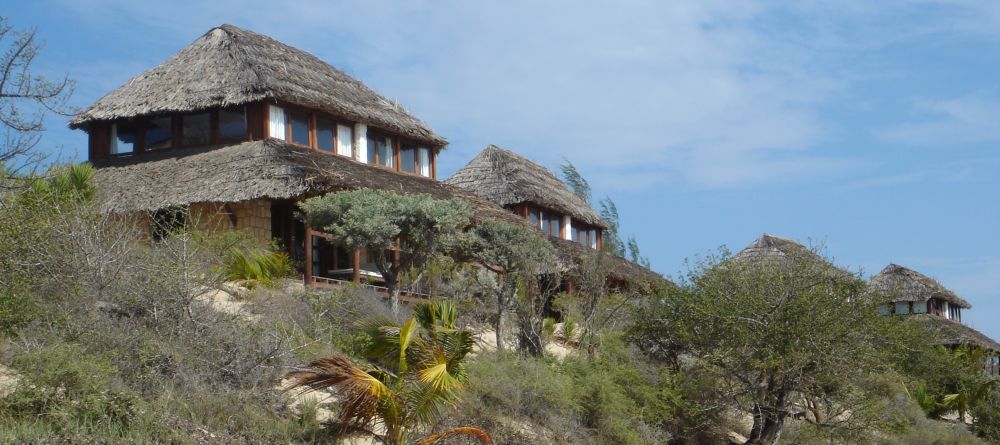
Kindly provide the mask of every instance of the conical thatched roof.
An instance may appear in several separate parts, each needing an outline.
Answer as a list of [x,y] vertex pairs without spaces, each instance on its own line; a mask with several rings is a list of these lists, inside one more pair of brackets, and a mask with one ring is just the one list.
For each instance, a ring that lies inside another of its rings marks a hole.
[[939,298],[962,308],[971,308],[970,304],[932,278],[910,269],[896,264],[890,264],[870,279],[869,284],[873,289],[886,296],[892,297],[894,301],[907,302],[905,301],[924,302],[932,298]]
[[931,324],[932,328],[936,330],[942,344],[950,346],[967,345],[972,345],[985,349],[1000,352],[1000,344],[996,341],[975,329],[956,321],[930,315],[914,315]]
[[267,99],[276,99],[327,112],[384,129],[439,147],[447,142],[417,118],[355,79],[308,53],[281,43],[269,37],[229,25],[222,25],[213,29],[159,65],[135,77],[122,86],[106,95],[73,118],[70,126],[77,129],[92,121],[103,121],[147,115],[192,111],[221,106],[236,105]]
[[607,224],[590,205],[567,188],[552,171],[523,157],[516,153],[494,145],[489,145],[465,166],[457,171],[444,182],[467,190],[502,206],[524,203],[531,203],[567,214],[578,220],[602,228],[608,228]]
[[831,263],[813,251],[793,239],[767,234],[763,234],[742,250],[733,256],[729,261],[773,261],[779,264],[784,264],[788,262],[807,262],[821,266],[832,276],[843,278],[853,276],[852,273]]
[[521,222],[520,218],[480,197],[429,178],[404,174],[357,162],[350,159],[322,153],[274,139],[268,139],[218,147],[150,153],[142,156],[95,161],[96,172],[94,178],[98,191],[98,203],[105,212],[114,213],[155,210],[171,206],[205,202],[218,203],[237,202],[256,199],[287,199],[304,197],[341,189],[369,188],[391,190],[407,193],[426,193],[438,198],[460,197],[470,202],[475,210],[477,219],[492,218]]

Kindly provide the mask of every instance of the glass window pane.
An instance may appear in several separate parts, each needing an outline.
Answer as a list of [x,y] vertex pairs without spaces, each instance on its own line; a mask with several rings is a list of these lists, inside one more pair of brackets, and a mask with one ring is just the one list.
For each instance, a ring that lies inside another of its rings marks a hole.
[[184,115],[181,117],[182,121],[182,146],[206,145],[211,141],[210,113],[200,113],[196,114]]
[[245,109],[242,105],[237,107],[225,108],[219,110],[219,135],[221,139],[228,140],[242,140],[246,139],[247,128],[245,114]]
[[146,122],[144,136],[145,134],[144,147],[147,150],[153,150],[169,148],[171,145],[171,140],[172,130],[170,117],[163,117],[161,118],[151,119]]
[[115,154],[134,153],[135,147],[137,132],[133,124],[125,122],[112,124],[112,129],[110,153]]
[[539,212],[541,223],[541,229],[543,233],[548,234],[549,232],[549,221],[548,217],[543,213],[545,212]]
[[271,104],[269,107],[269,136],[276,139],[285,140],[287,139],[286,125],[286,113],[284,109]]
[[918,314],[922,314],[927,312],[927,302],[914,302],[913,305],[913,313]]
[[895,313],[898,314],[908,314],[909,312],[909,302],[896,302],[895,305]]
[[571,241],[578,242],[579,242],[580,239],[578,231],[579,230],[577,227],[573,227],[571,223],[571,230],[570,228],[571,236]]
[[394,167],[394,151],[392,138],[388,137],[379,138],[378,151],[379,163],[383,166],[390,167]]
[[533,209],[529,210],[529,218],[531,225],[537,228],[539,225],[539,212],[536,210]]
[[317,118],[316,122],[317,130],[316,128],[317,148],[326,151],[333,152],[334,148],[334,132],[335,124],[332,120],[321,118]]
[[376,159],[377,141],[375,136],[369,134],[367,138],[367,154],[366,152],[367,157],[366,159],[369,164],[373,164],[376,163]]
[[293,111],[289,113],[292,133],[292,142],[303,145],[309,146],[309,117],[308,113],[299,111]]
[[416,149],[415,147],[406,145],[402,145],[400,153],[400,166],[402,171],[410,173],[415,173]]
[[353,131],[352,127],[346,125],[338,124],[337,129],[337,153],[343,156],[353,157]]
[[429,177],[431,176],[430,159],[430,149],[421,146],[418,150],[418,173],[422,176]]
[[589,232],[588,236],[590,244],[590,248],[597,249],[597,233],[596,229],[590,229]]

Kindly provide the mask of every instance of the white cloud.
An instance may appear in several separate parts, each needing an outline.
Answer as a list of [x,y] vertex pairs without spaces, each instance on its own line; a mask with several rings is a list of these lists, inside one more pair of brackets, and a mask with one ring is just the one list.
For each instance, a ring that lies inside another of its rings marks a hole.
[[989,92],[980,92],[943,100],[924,100],[916,101],[913,106],[915,118],[907,122],[892,126],[882,133],[883,137],[894,142],[920,146],[931,145],[939,145],[954,146],[962,144],[1000,142],[1000,126],[997,121],[1000,114],[1000,94]]
[[[155,9],[136,2],[104,0],[90,3],[66,2],[85,20],[100,28],[140,22],[158,39],[179,39],[185,43],[222,21],[254,29],[311,52],[346,70],[409,108],[454,142],[450,156],[465,161],[488,142],[504,145],[549,164],[566,155],[585,171],[598,170],[597,188],[633,188],[632,171],[643,170],[642,184],[679,180],[700,186],[719,187],[830,176],[847,171],[856,161],[816,151],[837,125],[820,112],[861,75],[842,59],[845,48],[865,51],[912,32],[897,24],[887,34],[883,25],[895,22],[891,13],[864,2],[837,3],[805,2],[792,6],[763,2],[659,2],[631,1],[608,4],[573,2],[411,2],[400,4],[302,1],[287,5],[230,1],[166,3]],[[900,1],[897,6],[911,8],[926,7],[926,2]],[[954,23],[974,6],[960,5]],[[929,21],[918,28],[928,31],[939,22]],[[777,18],[789,14],[793,27]],[[445,171],[458,166],[445,158]]]

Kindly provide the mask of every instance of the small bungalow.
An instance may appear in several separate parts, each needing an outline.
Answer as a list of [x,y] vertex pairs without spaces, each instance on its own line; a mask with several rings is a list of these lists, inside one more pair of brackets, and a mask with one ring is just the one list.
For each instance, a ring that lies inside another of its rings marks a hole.
[[[349,280],[380,279],[365,250],[347,252],[326,235],[312,230],[294,216],[297,201],[333,191],[366,187],[406,193],[425,193],[438,198],[458,197],[469,201],[474,210],[474,222],[493,217],[523,224],[526,219],[473,192],[437,180],[437,160],[448,142],[404,108],[311,54],[256,33],[230,25],[222,25],[211,30],[162,63],[128,81],[75,116],[69,126],[88,132],[88,159],[96,168],[97,202],[104,211],[134,218],[154,240],[162,235],[161,229],[185,217],[184,223],[211,230],[245,230],[262,242],[276,240],[302,265],[306,284],[325,284]],[[567,240],[579,240],[588,246],[599,246],[600,230],[606,226],[592,210],[571,212],[569,206],[554,206],[577,220],[566,220],[567,228],[577,229]],[[614,270],[623,277],[643,268],[617,258]],[[559,249],[570,258],[578,258],[583,248],[579,241],[573,246]],[[552,187],[548,177],[535,188]]]
[[512,151],[493,145],[488,145],[475,158],[448,178],[444,182],[480,196],[520,216],[547,235],[572,242],[593,249],[600,249],[602,244],[602,232],[609,226],[589,204],[567,188],[552,171]]
[[984,367],[985,371],[992,375],[1000,375],[1000,344],[982,333],[962,323],[962,309],[972,309],[970,304],[932,278],[898,264],[890,264],[870,279],[869,285],[873,290],[886,297],[888,301],[880,306],[880,312],[884,315],[911,315],[921,317],[934,326],[941,334],[943,339],[942,344],[952,347],[967,345],[982,349],[988,353]]

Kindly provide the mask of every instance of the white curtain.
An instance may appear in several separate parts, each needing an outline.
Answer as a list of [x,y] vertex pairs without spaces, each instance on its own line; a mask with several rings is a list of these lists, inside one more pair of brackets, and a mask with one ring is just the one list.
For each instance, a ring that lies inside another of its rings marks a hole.
[[355,140],[354,145],[357,149],[355,155],[356,160],[362,163],[369,163],[367,144],[368,146],[367,129],[367,125],[359,123],[354,126],[354,134]]
[[121,153],[117,133],[117,124],[112,124],[111,129],[111,139],[110,154],[117,154]]
[[418,149],[418,161],[419,169],[418,173],[422,176],[429,177],[431,176],[430,153],[428,148],[422,147]]
[[285,111],[283,108],[273,105],[269,105],[269,136],[281,140],[286,140],[286,122]]
[[343,156],[352,157],[353,153],[352,147],[353,141],[353,136],[352,127],[338,124],[337,129],[338,133],[337,140],[337,153]]

